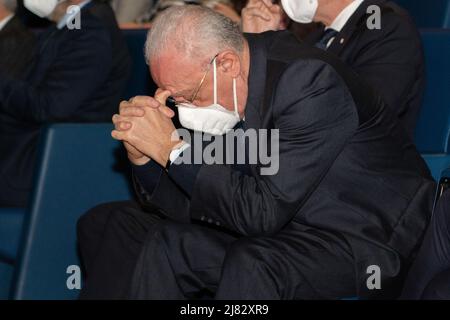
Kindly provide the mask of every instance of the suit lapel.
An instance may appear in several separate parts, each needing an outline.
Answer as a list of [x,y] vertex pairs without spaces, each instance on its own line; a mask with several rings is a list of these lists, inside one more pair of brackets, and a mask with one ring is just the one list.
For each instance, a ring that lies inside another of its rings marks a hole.
[[376,5],[380,6],[384,4],[387,0],[366,0],[361,4],[355,12],[350,18],[347,22],[342,30],[338,34],[333,42],[330,46],[327,51],[334,54],[334,55],[339,56],[351,38],[354,37],[357,32],[361,27],[366,28],[366,21],[368,16],[367,12],[367,8],[372,5]]

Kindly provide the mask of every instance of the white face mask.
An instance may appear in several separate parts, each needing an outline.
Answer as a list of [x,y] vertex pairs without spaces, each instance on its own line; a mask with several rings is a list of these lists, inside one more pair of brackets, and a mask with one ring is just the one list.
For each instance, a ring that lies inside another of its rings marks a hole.
[[314,17],[316,13],[318,6],[318,0],[281,0],[283,8],[287,15],[293,20],[299,23],[309,23],[313,22]]
[[240,117],[238,111],[236,84],[236,79],[233,79],[234,112],[228,110],[219,104],[217,102],[217,69],[215,58],[213,62],[214,84],[214,102],[212,105],[205,107],[199,107],[189,103],[183,103],[177,104],[180,123],[181,123],[183,127],[196,131],[201,131],[213,135],[223,135],[229,130],[235,127],[236,124],[240,121]]
[[55,9],[58,4],[59,3],[66,0],[24,0],[24,5],[29,11],[42,18],[45,18],[51,15],[51,14]]

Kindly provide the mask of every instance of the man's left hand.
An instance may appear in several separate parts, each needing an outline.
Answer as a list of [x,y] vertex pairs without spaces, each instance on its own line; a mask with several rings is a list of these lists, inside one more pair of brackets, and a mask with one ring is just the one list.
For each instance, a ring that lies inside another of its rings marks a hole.
[[160,93],[154,97],[161,103],[158,108],[147,107],[143,108],[145,112],[144,116],[139,117],[119,115],[114,116],[114,123],[126,123],[129,128],[128,130],[114,130],[111,135],[114,139],[127,142],[140,151],[159,164],[164,167],[168,161],[170,153],[174,147],[178,145],[181,141],[176,133],[176,129],[171,119],[168,115],[168,107],[163,104],[170,93]]

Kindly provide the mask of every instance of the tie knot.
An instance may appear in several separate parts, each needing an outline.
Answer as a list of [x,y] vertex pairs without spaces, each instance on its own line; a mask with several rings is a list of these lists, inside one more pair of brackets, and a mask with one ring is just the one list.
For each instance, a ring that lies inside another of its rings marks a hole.
[[331,28],[330,28],[326,30],[325,31],[320,40],[316,43],[316,47],[320,48],[321,49],[327,49],[327,46],[330,40],[335,37],[338,33],[339,32]]

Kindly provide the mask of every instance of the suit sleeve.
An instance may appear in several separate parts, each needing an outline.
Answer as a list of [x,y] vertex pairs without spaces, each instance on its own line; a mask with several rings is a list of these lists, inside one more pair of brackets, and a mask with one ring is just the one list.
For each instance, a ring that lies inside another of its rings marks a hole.
[[85,30],[71,30],[70,38],[60,50],[56,59],[46,71],[41,81],[36,84],[8,79],[4,75],[0,75],[0,111],[9,114],[15,118],[35,123],[66,121],[73,119],[82,106],[104,83],[112,67],[111,41],[106,29],[101,28]]
[[189,223],[190,221],[189,209],[190,205],[189,198],[186,193],[175,184],[169,177],[162,167],[157,164],[153,160],[146,165],[142,166],[133,166],[133,180],[136,194],[141,204],[146,208],[152,210],[156,210],[172,220],[184,223]]
[[281,77],[272,100],[272,109],[275,128],[279,130],[279,169],[276,174],[250,176],[234,170],[230,166],[220,165],[203,165],[197,174],[191,200],[191,218],[209,221],[243,235],[252,236],[274,234],[290,222],[317,187],[358,127],[358,117],[352,97],[339,75],[330,66],[318,61],[300,61],[290,66]]

